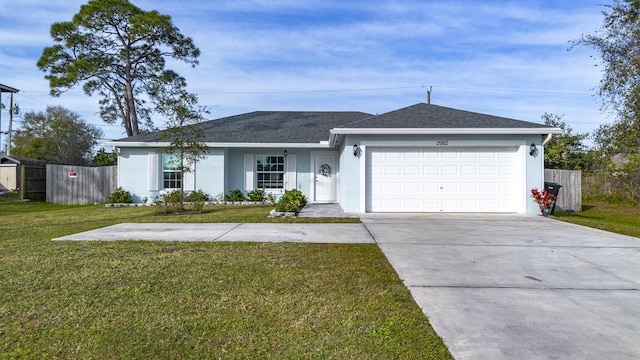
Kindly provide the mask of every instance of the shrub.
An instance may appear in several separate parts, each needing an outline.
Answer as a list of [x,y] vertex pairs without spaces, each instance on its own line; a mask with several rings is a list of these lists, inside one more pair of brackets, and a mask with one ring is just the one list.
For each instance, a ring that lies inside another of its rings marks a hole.
[[224,196],[224,200],[227,201],[238,202],[242,201],[246,201],[246,197],[241,189],[235,189],[231,190],[229,194]]
[[296,216],[300,211],[307,203],[307,198],[300,190],[294,189],[292,190],[285,190],[285,192],[281,199],[275,204],[275,210],[279,212],[295,212]]
[[117,187],[111,195],[107,198],[108,203],[132,203],[132,196],[130,192],[125,190],[121,187]]
[[190,192],[186,199],[187,202],[205,202],[209,201],[210,196],[201,190],[200,189],[195,191]]
[[175,190],[167,192],[162,191],[160,195],[156,198],[156,204],[159,205],[156,209],[156,213],[161,214],[165,214],[178,213],[182,211],[183,207],[181,202],[184,198],[183,192],[180,190]]
[[160,199],[161,202],[168,203],[180,203],[182,199],[183,201],[184,199],[184,195],[182,191],[182,190],[177,189],[179,190],[175,190],[161,194]]
[[249,191],[247,195],[250,201],[265,201],[267,198],[266,193],[264,189],[254,189],[256,190]]
[[194,210],[198,212],[202,211],[204,207],[204,203],[208,201],[209,199],[209,195],[199,189],[200,190],[193,191],[187,196],[186,200],[191,203]]

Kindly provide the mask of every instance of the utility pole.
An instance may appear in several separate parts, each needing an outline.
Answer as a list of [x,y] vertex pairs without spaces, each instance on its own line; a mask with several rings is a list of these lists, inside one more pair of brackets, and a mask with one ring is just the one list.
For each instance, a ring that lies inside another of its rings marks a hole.
[[427,104],[431,104],[431,100],[432,86],[431,87],[430,85],[429,90],[427,90]]
[[4,107],[4,105],[2,103],[2,91],[0,91],[0,152],[2,149],[1,145],[2,141],[2,129],[1,122],[2,110]]
[[9,123],[7,137],[7,149],[6,153],[8,157],[9,156],[11,155],[10,151],[12,139],[12,134],[11,136],[12,130],[12,123],[14,110],[13,103],[13,92],[11,92],[10,95],[10,102],[9,119]]
[[[11,132],[13,112],[14,112],[13,105],[13,93],[16,93],[20,90],[1,84],[0,85],[0,115],[2,112],[2,107],[1,97],[2,93],[8,92],[11,94],[10,99],[10,107],[9,111],[10,115],[9,119],[9,131],[7,132],[8,138],[8,144],[6,145],[7,149],[7,156],[11,155],[10,154],[11,138]],[[1,144],[1,137],[2,133],[1,128],[1,114],[0,117],[0,146]],[[0,148],[1,150],[1,145]]]

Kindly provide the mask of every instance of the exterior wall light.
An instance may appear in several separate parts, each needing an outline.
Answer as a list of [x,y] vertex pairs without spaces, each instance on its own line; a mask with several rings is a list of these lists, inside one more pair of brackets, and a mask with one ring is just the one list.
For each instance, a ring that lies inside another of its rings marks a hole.
[[288,153],[286,149],[285,149],[283,153],[284,157],[287,157],[288,155]]
[[357,157],[358,156],[358,152],[359,148],[357,144],[354,144],[353,147],[353,155]]
[[536,147],[535,143],[531,143],[530,148],[530,153],[528,153],[532,156],[534,156],[534,155],[537,151],[537,147]]

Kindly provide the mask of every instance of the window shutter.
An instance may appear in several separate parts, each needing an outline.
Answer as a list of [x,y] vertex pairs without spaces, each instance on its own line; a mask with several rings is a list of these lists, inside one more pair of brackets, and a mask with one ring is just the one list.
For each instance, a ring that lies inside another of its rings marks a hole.
[[286,184],[285,185],[285,189],[289,190],[297,188],[297,183],[296,178],[297,180],[296,165],[296,155],[289,155],[286,157],[287,171],[285,177]]
[[189,167],[191,171],[187,172],[184,173],[184,190],[187,191],[191,191],[195,190],[195,173],[196,169],[195,168],[195,164],[194,164]]
[[148,189],[151,191],[156,191],[160,189],[160,172],[159,168],[160,158],[158,152],[148,152]]
[[254,190],[254,158],[253,154],[244,154],[244,176],[245,190],[248,191]]

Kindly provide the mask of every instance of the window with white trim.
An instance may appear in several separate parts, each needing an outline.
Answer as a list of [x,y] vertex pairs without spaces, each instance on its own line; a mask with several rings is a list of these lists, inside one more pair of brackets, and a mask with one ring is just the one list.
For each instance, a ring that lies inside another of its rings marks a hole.
[[278,156],[256,155],[256,161],[257,189],[284,189],[285,160],[285,156]]
[[163,189],[180,189],[182,184],[182,174],[179,169],[179,164],[178,160],[177,155],[173,154],[162,154],[162,162],[163,184]]

